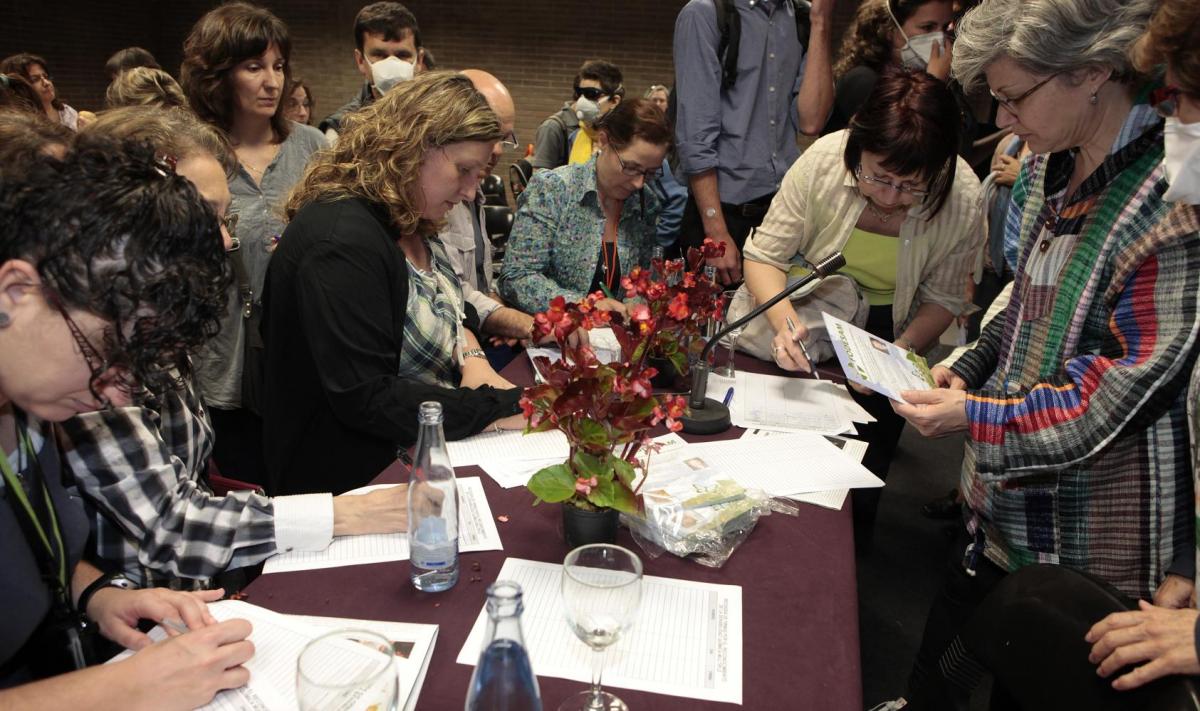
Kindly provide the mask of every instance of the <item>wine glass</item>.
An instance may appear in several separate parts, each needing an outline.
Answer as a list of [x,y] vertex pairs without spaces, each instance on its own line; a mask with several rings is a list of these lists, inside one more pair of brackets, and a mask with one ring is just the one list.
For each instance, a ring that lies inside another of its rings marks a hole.
[[628,711],[626,704],[611,693],[600,690],[606,648],[618,640],[634,621],[641,601],[642,564],[638,556],[628,549],[610,544],[594,544],[579,547],[570,552],[563,562],[562,595],[567,622],[576,636],[594,650],[591,688],[569,698],[559,706],[559,711]]
[[[717,368],[713,371],[717,376],[733,379],[736,374],[734,359],[738,337],[743,333],[740,327],[729,332],[725,337],[722,344],[727,348],[727,359],[726,364]],[[736,313],[744,314],[749,310],[742,307],[744,300],[751,298],[747,290],[740,289],[726,291],[723,293],[724,303],[724,311],[723,324],[728,324],[731,320],[730,313]],[[735,301],[740,308],[733,308]]]
[[365,630],[345,629],[330,632],[314,639],[305,645],[297,661],[297,698],[301,711],[314,711],[332,709],[343,711],[397,711],[398,681],[393,644],[381,635]]

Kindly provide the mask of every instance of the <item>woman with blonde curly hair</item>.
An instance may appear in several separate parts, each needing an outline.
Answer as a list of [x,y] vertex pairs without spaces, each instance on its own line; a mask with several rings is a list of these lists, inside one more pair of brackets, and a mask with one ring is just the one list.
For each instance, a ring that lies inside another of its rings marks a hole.
[[148,67],[136,67],[120,73],[113,79],[106,91],[105,101],[109,109],[131,106],[153,106],[163,108],[188,107],[187,100],[178,82],[165,71]]
[[474,309],[464,302],[458,281],[437,234],[447,212],[458,202],[472,199],[495,143],[503,139],[499,120],[467,77],[447,72],[431,72],[404,83],[345,120],[336,146],[318,155],[286,205],[290,222],[267,273],[263,329],[267,358],[264,406],[264,438],[269,494],[343,491],[365,484],[416,439],[418,404],[432,399],[443,404],[446,436],[454,440],[494,427],[520,428],[517,404],[520,391],[491,370],[473,331],[479,327]]

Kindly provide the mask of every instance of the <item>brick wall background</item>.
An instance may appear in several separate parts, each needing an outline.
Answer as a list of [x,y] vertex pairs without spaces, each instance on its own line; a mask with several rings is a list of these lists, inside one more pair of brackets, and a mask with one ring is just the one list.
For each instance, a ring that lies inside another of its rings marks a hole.
[[[486,68],[507,84],[517,103],[517,135],[523,143],[532,142],[537,125],[570,98],[571,79],[584,58],[606,58],[622,67],[629,96],[638,96],[652,83],[672,84],[671,44],[674,19],[684,0],[410,0],[405,3],[419,20],[424,44],[434,52],[439,68]],[[45,56],[61,98],[78,109],[101,109],[107,80],[102,64],[113,51],[134,44],[148,48],[169,72],[178,75],[182,42],[196,19],[219,3],[208,0],[107,0],[103,3],[81,0],[43,3],[16,2],[6,11],[0,39],[0,57],[24,50]],[[353,64],[353,19],[364,0],[268,0],[258,3],[270,8],[288,24],[293,38],[293,72],[309,81],[317,101],[316,118],[323,117],[358,93],[362,81]],[[836,0],[836,39],[857,7],[857,0]]]

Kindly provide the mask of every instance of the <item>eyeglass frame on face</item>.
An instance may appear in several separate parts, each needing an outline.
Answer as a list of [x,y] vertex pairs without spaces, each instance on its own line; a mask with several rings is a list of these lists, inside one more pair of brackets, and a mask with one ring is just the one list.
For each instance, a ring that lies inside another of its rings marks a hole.
[[607,92],[601,87],[580,87],[578,86],[574,88],[574,95],[577,100],[582,96],[587,98],[592,101],[598,102],[604,98],[612,95],[612,92]]
[[1018,96],[1011,98],[1006,98],[1002,97],[989,87],[989,93],[992,98],[997,101],[999,105],[1015,116],[1019,115],[1017,103],[1027,98],[1062,73],[1057,71],[1034,85],[1029,89],[1025,91]]
[[500,142],[501,148],[506,151],[510,150],[514,150],[518,148],[520,144],[515,131],[510,131]]
[[854,171],[854,176],[858,180],[877,187],[886,188],[891,188],[900,193],[911,195],[921,200],[925,200],[930,194],[929,190],[917,189],[906,187],[904,183],[897,184],[885,179],[870,175],[865,174],[861,162]]
[[620,167],[621,173],[627,177],[635,177],[640,176],[647,182],[660,179],[663,175],[663,171],[661,167],[644,170],[639,170],[635,167],[628,167],[620,155],[617,149],[613,146],[612,151],[616,158]]
[[111,367],[109,361],[101,355],[99,351],[84,334],[81,328],[70,315],[65,304],[55,290],[43,285],[42,289],[47,302],[58,311],[64,320],[84,359],[86,367],[91,371],[88,383],[89,391],[102,410],[112,409],[111,399],[97,391],[96,384]]

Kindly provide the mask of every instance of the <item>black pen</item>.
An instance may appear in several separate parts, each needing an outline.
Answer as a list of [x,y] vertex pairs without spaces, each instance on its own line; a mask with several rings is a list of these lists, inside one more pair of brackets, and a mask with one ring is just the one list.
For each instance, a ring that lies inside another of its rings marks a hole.
[[810,366],[810,372],[818,380],[822,380],[815,367],[815,365],[804,344],[802,339],[795,338],[794,335],[796,331],[792,317],[788,316],[786,322],[789,332],[793,334],[793,341],[798,344],[803,354],[808,361]]

